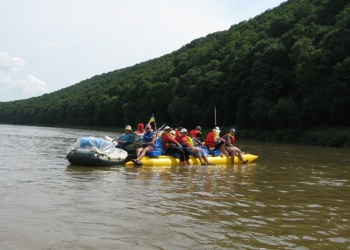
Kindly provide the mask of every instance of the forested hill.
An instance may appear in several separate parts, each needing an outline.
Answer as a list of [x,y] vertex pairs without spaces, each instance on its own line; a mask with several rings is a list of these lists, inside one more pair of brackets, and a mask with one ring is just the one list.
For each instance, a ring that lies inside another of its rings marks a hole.
[[36,124],[54,126],[90,126],[121,127],[128,123],[135,127],[138,122],[147,122],[151,114],[155,114],[157,123],[165,123],[174,126],[182,125],[191,128],[197,125],[208,128],[214,126],[214,106],[216,106],[217,126],[234,126],[238,128],[265,131],[285,130],[300,131],[321,128],[350,127],[350,0],[290,0],[271,10],[268,10],[252,19],[232,26],[226,31],[213,33],[193,41],[178,50],[164,56],[126,68],[96,76],[61,90],[38,97],[25,100],[0,103],[0,123],[23,124]]

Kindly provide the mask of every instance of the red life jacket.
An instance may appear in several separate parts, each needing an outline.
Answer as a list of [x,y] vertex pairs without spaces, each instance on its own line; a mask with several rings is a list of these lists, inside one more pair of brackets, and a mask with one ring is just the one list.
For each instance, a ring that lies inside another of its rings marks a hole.
[[182,135],[176,138],[176,140],[180,143],[182,147],[187,148],[187,147],[191,147],[190,142],[189,144],[188,137],[186,135]]
[[189,133],[189,134],[192,138],[196,138],[198,133],[202,133],[198,130],[194,129],[195,130],[191,130]]
[[225,144],[227,144],[226,140],[227,142],[227,138],[229,135],[231,143],[233,146],[235,141],[235,136],[230,134],[231,133],[229,133],[225,134],[222,138],[225,140]]
[[207,147],[214,148],[216,143],[214,139],[215,135],[216,137],[216,133],[217,132],[213,131],[207,134],[205,144]]

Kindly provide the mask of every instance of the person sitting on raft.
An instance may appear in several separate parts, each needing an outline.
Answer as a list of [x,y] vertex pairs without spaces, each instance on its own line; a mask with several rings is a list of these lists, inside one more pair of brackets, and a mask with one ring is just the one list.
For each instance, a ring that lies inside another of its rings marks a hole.
[[182,128],[183,127],[177,127],[179,128],[175,128],[175,137],[176,139],[179,135],[180,137],[180,132]]
[[152,127],[150,124],[146,124],[145,127],[145,131],[146,131],[141,139],[140,147],[136,149],[136,154],[137,158],[132,160],[135,164],[142,164],[141,159],[146,153],[147,152],[154,149],[154,145],[156,141],[157,136],[155,132],[152,131]]
[[196,128],[190,131],[189,134],[192,138],[195,138],[201,142],[203,142],[202,134],[201,132],[201,128],[200,126],[196,126]]
[[[211,163],[210,163],[207,157],[206,153],[203,149],[196,146],[195,145],[192,139],[192,138],[187,135],[188,131],[187,132],[186,128],[182,128],[180,132],[181,134],[176,139],[181,145],[187,151],[195,153],[197,158],[198,158],[201,163],[201,165],[215,165]],[[204,157],[205,163],[203,160]],[[203,153],[203,157],[202,155]]]
[[170,133],[171,129],[168,125],[164,129],[164,131],[161,136],[162,141],[163,145],[164,148],[167,153],[176,153],[180,155],[180,161],[184,166],[191,165],[189,161],[190,158],[189,155],[188,151],[184,150],[179,143],[175,140],[174,136]]
[[223,157],[223,155],[227,153],[225,150],[224,145],[225,147],[225,140],[221,138],[220,137],[220,131],[219,127],[215,127],[212,132],[211,132],[207,134],[205,144],[209,150],[215,150],[220,149],[220,156]]
[[137,127],[136,134],[140,136],[144,136],[142,135],[147,131],[145,131],[143,123],[139,123]]
[[243,164],[245,164],[249,161],[248,160],[244,161],[242,155],[241,150],[238,148],[234,146],[235,138],[235,129],[233,128],[231,128],[229,133],[225,134],[223,137],[223,138],[225,141],[225,149],[230,153],[232,164],[234,164],[235,153],[236,154],[237,152],[238,157]]
[[135,137],[132,131],[132,129],[130,125],[127,125],[125,128],[125,133],[119,137],[116,141],[118,143],[116,147],[121,148],[125,147],[128,144],[132,143],[135,139]]

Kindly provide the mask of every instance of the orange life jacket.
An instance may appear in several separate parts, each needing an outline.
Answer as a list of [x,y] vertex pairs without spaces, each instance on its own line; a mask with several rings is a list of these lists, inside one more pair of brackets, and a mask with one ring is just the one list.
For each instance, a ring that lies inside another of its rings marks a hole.
[[177,145],[177,141],[174,139],[173,135],[169,133],[163,132],[161,137],[164,149],[167,150],[170,146],[175,145]]

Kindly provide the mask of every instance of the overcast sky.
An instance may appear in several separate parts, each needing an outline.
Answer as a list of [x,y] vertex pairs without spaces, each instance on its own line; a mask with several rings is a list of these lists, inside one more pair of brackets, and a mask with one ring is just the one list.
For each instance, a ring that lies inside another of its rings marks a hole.
[[214,32],[226,30],[232,25],[254,17],[269,9],[276,7],[287,0],[0,0],[1,11],[0,18],[0,102],[24,99],[52,92],[100,74],[131,66],[172,52],[195,39],[202,37]]

